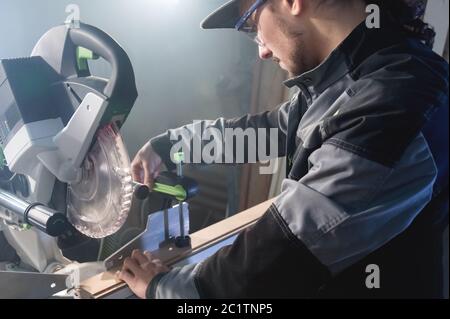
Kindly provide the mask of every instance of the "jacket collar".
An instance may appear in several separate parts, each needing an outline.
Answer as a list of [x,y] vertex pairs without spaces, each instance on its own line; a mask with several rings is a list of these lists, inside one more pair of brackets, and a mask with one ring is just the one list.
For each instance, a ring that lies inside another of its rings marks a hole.
[[[360,25],[358,25],[344,41],[318,66],[314,69],[292,78],[284,82],[287,87],[291,88],[295,86],[299,87],[305,94],[308,98],[313,100],[334,83],[340,80],[342,77],[351,72],[368,57],[378,50],[394,44],[399,41],[399,37],[402,36],[398,29],[386,21],[383,21],[384,27],[380,29],[368,29],[364,20]],[[388,32],[385,31],[389,28]]]

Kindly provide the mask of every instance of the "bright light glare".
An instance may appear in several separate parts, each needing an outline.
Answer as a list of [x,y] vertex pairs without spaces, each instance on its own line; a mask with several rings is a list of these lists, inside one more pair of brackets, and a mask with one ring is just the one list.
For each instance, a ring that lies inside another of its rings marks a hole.
[[165,0],[161,1],[161,2],[169,6],[177,6],[179,4],[180,0]]

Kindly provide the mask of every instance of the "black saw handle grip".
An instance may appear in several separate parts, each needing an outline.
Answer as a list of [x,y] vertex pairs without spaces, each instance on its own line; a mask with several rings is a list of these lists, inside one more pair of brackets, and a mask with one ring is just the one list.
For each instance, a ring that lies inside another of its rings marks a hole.
[[103,31],[93,26],[81,23],[79,28],[71,28],[68,33],[70,41],[77,47],[82,47],[87,49],[109,62],[112,67],[111,77],[103,92],[106,97],[111,98],[115,95],[122,96],[130,93],[136,90],[134,71],[130,59],[124,50],[113,38]]

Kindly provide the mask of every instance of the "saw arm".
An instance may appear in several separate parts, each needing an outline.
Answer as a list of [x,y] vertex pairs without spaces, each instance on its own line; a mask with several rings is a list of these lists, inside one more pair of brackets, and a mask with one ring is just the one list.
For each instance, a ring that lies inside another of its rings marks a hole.
[[[102,238],[112,234],[120,228],[127,217],[133,192],[128,154],[119,133],[119,129],[127,117],[137,97],[137,92],[132,65],[123,48],[106,33],[90,25],[80,24],[80,28],[72,29],[62,26],[51,29],[39,41],[33,50],[31,58],[0,60],[0,97],[0,120],[4,117],[7,125],[0,130],[0,142],[9,169],[14,173],[26,176],[35,187],[29,198],[22,198],[30,203],[39,202],[48,206],[66,207],[66,211],[61,212],[78,231],[92,238]],[[52,177],[67,185],[67,194],[64,205],[50,205],[49,200],[52,196],[52,185],[40,183],[35,172],[41,165],[47,170],[48,180]],[[91,76],[87,61],[89,57],[101,57],[111,64],[112,71],[109,80]],[[9,114],[15,114],[13,122]]]

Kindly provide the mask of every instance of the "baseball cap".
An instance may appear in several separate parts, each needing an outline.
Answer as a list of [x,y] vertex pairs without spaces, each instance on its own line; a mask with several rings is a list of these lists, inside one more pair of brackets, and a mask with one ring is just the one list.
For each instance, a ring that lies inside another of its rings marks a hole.
[[231,0],[220,7],[213,12],[209,15],[202,21],[201,26],[204,29],[215,29],[230,28],[234,28],[237,23],[240,19],[239,4],[240,0]]

